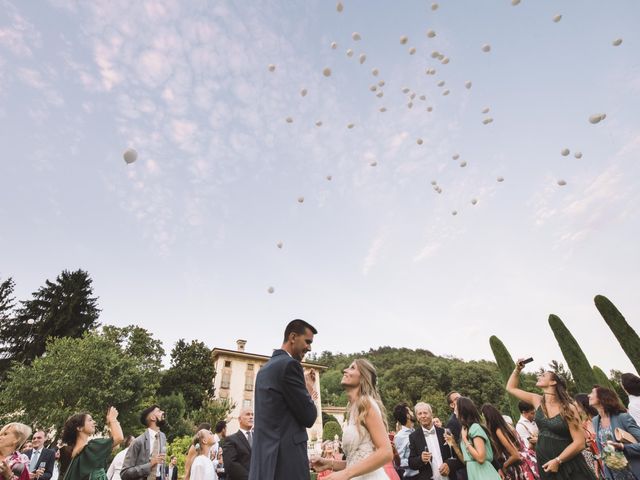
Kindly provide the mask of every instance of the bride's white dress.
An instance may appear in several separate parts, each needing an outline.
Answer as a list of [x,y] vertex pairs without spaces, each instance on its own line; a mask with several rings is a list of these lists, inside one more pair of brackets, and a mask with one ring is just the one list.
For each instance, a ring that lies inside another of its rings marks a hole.
[[[346,456],[347,467],[348,466],[358,463],[366,458],[373,453],[375,449],[369,433],[364,427],[359,428],[354,422],[355,415],[350,415],[349,423],[343,428],[342,446]],[[373,472],[356,477],[353,477],[353,480],[390,480],[383,468],[379,468]],[[377,406],[374,400],[371,405]]]

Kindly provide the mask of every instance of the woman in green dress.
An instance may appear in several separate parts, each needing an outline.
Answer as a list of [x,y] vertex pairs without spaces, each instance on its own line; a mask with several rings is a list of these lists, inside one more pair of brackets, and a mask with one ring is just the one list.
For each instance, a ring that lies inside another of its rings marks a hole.
[[96,423],[89,413],[73,414],[65,423],[61,439],[67,444],[70,455],[70,461],[63,480],[107,480],[106,471],[107,463],[113,448],[121,443],[123,439],[123,433],[117,418],[119,413],[114,407],[110,407],[106,417],[106,424],[110,430],[112,437],[89,439],[95,432]]
[[455,413],[462,426],[459,446],[451,435],[445,434],[445,439],[454,449],[459,459],[465,463],[468,480],[500,480],[501,478],[492,464],[493,458],[493,449],[487,430],[482,426],[478,409],[472,400],[466,397],[459,397],[455,407]]
[[554,372],[548,371],[541,373],[538,377],[536,386],[542,390],[543,395],[527,392],[518,388],[519,380],[519,375],[524,366],[520,358],[506,385],[507,392],[522,401],[532,404],[536,408],[535,421],[539,429],[538,441],[536,445],[536,451],[537,463],[541,480],[551,479],[556,480],[595,480],[595,476],[588,466],[581,452],[585,447],[585,437],[578,409],[574,401],[567,392],[565,380]]

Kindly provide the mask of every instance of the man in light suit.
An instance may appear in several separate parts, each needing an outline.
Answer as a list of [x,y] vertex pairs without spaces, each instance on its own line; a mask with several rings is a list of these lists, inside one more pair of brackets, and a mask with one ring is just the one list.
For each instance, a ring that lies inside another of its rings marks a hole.
[[[316,329],[304,320],[295,319],[287,325],[281,350],[275,350],[271,358],[259,371],[256,378],[255,393],[255,424],[249,476],[249,480],[304,480],[310,478],[309,460],[307,453],[307,442],[308,438],[306,430],[316,422],[317,410],[314,400],[317,395],[314,389],[315,378],[311,375],[305,377],[301,363],[306,353],[310,351]],[[226,464],[226,450],[224,454]]]
[[55,451],[51,449],[43,448],[44,442],[46,437],[44,431],[40,430],[34,433],[32,439],[32,448],[24,452],[30,459],[29,469],[30,473],[30,480],[50,480],[53,474],[55,459]]
[[142,412],[140,418],[141,423],[147,427],[144,433],[137,437],[132,443],[125,457],[120,475],[123,480],[163,480],[163,465],[166,452],[166,439],[165,434],[160,431],[160,427],[165,424],[164,413],[158,405],[152,405]]
[[250,407],[245,407],[240,411],[239,420],[239,430],[232,435],[226,437],[222,445],[225,470],[227,480],[247,480],[249,476],[253,438],[254,413]]

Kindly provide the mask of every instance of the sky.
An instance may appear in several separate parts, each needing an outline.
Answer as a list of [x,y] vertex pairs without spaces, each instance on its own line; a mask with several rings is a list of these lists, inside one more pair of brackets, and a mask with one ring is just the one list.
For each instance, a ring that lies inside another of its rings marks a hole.
[[[174,0],[0,0],[0,279],[13,277],[20,300],[66,269],[86,269],[93,279],[103,324],[141,325],[163,341],[167,352],[178,338],[203,340],[210,347],[235,348],[235,339],[247,339],[247,351],[266,354],[279,345],[285,324],[296,317],[316,325],[315,351],[354,352],[385,345],[422,349],[466,359],[492,359],[488,336],[497,334],[515,357],[534,357],[536,368],[562,356],[547,323],[549,313],[561,316],[592,362],[605,370],[632,367],[592,302],[597,293],[609,297],[637,329],[640,312],[639,200],[640,110],[640,3],[634,0],[524,0],[514,7],[509,0],[404,1],[344,0],[341,14],[333,0],[278,1]],[[126,165],[122,154],[128,147],[137,150],[137,161]],[[590,115],[607,114],[599,124],[589,123]]]

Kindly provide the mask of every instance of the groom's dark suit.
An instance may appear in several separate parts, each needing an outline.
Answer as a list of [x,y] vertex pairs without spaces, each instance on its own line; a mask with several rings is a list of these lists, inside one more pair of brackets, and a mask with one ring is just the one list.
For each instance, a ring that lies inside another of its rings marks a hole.
[[[433,478],[432,463],[424,463],[421,458],[421,454],[426,451],[427,444],[422,427],[418,425],[415,430],[409,436],[409,443],[410,451],[408,461],[409,468],[420,471],[418,475],[410,478],[417,480],[430,480]],[[439,445],[443,463],[447,463],[450,469],[449,478],[456,478],[455,473],[455,462],[451,461],[451,457],[455,457],[450,447],[446,443],[444,439],[444,429],[435,427],[437,439]]]
[[306,389],[303,369],[300,362],[291,357],[285,350],[274,350],[273,356],[259,371],[256,378],[255,395],[255,420],[249,480],[303,480],[311,478],[306,444],[308,439],[306,428],[313,426],[317,417],[316,405]]

